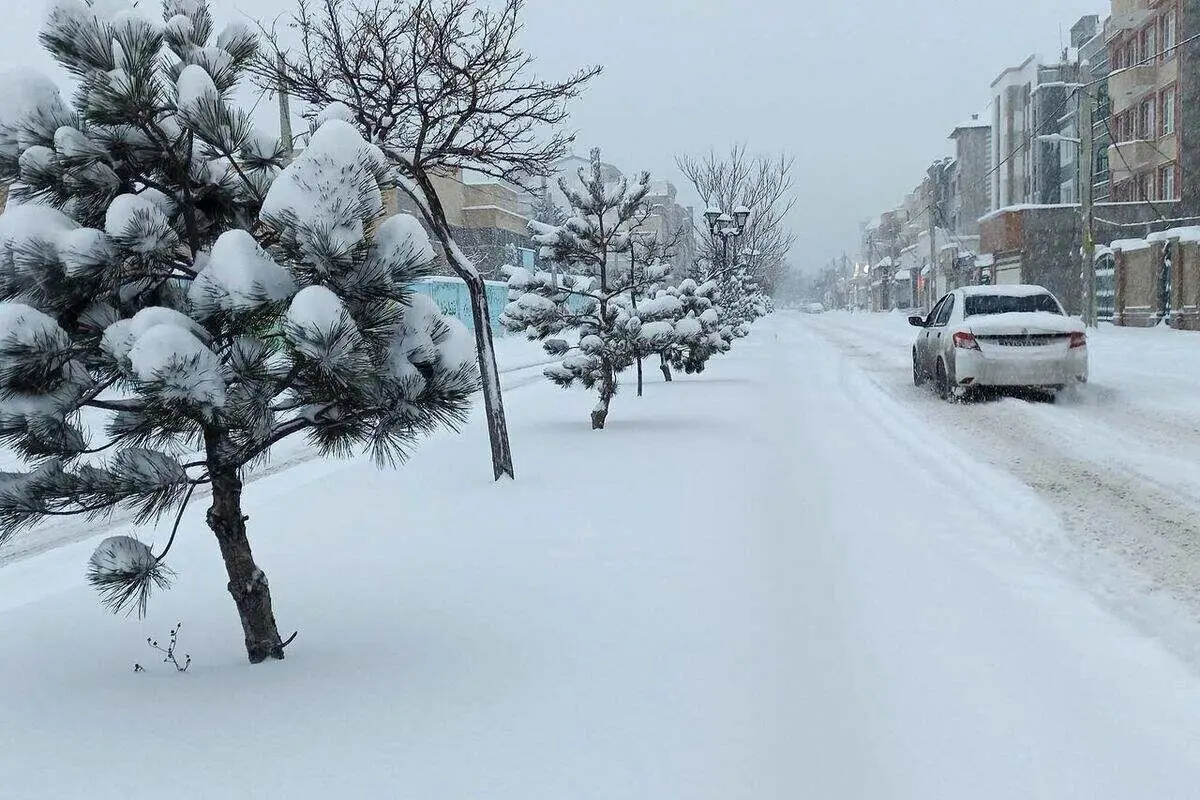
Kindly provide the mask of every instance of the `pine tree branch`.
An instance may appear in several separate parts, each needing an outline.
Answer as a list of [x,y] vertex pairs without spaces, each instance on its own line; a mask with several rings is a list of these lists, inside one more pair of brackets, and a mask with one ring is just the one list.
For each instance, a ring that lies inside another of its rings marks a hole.
[[174,542],[185,511],[189,503],[198,484],[194,482],[189,488],[177,512],[169,538],[163,550],[159,555],[155,557],[154,564],[157,565],[163,561],[169,552]]
[[113,401],[107,401],[96,399],[91,399],[80,405],[110,411],[122,412],[145,413],[149,407],[145,404],[129,400]]

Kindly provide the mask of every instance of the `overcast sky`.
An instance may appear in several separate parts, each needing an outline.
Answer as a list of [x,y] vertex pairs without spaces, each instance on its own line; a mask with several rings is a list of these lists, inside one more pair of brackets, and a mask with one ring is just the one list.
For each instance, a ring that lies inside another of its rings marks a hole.
[[[525,43],[545,77],[561,77],[577,67],[597,62],[606,70],[573,106],[572,126],[580,131],[579,154],[600,145],[608,160],[627,170],[645,170],[677,180],[673,156],[743,141],[757,151],[787,151],[796,157],[797,206],[791,222],[798,238],[792,261],[801,269],[813,269],[846,250],[854,257],[859,222],[895,204],[918,182],[929,162],[950,152],[947,135],[954,124],[987,107],[989,82],[1003,69],[1033,52],[1054,55],[1074,22],[1085,13],[1105,13],[1109,3],[1090,0],[1007,0],[1002,11],[964,0],[740,0],[527,0]],[[35,40],[45,5],[41,0],[8,0],[0,30],[0,66],[47,64]],[[227,20],[241,13],[270,17],[295,6],[288,0],[209,0],[218,16]]]

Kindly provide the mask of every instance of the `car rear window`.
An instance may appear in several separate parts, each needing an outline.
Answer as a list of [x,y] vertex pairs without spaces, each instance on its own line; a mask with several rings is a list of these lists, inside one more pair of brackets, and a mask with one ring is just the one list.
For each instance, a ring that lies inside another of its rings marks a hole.
[[970,295],[965,298],[964,315],[968,317],[1009,313],[1046,312],[1062,315],[1062,310],[1055,298],[1049,294],[1037,294],[1022,296],[998,295]]

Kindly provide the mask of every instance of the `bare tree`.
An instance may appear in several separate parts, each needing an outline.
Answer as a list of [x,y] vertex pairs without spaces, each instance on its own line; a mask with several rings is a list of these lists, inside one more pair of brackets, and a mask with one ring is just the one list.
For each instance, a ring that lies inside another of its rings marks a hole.
[[553,164],[569,153],[574,137],[558,128],[568,117],[564,102],[575,97],[600,68],[585,68],[559,82],[546,82],[530,75],[533,59],[517,44],[524,0],[322,0],[314,5],[301,0],[289,26],[298,32],[299,46],[291,49],[276,30],[264,31],[273,49],[258,60],[255,73],[262,87],[283,90],[318,110],[337,106],[385,153],[398,169],[398,188],[414,204],[443,249],[453,272],[467,284],[470,295],[496,479],[514,472],[491,333],[484,279],[455,241],[445,208],[436,190],[436,179],[467,169],[528,187],[530,180],[551,173]]
[[[731,146],[728,154],[720,155],[714,150],[701,157],[686,155],[676,157],[677,166],[703,199],[728,212],[743,204],[753,210],[746,232],[737,240],[742,260],[749,266],[751,274],[764,290],[771,291],[778,280],[795,237],[785,223],[796,201],[792,193],[794,159],[783,154],[776,156],[751,156],[743,144]],[[711,263],[716,263],[715,243],[706,228],[698,232],[698,257]]]

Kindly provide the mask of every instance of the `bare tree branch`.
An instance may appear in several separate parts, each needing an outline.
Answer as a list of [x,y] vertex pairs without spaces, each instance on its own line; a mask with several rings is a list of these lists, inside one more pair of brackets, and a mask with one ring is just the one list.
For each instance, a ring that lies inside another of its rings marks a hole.
[[[777,284],[795,237],[785,222],[796,202],[792,191],[794,159],[783,154],[776,156],[751,156],[744,144],[736,144],[723,156],[713,150],[701,157],[683,155],[676,158],[677,166],[702,198],[728,212],[743,204],[752,210],[749,226],[737,243],[753,276],[768,293]],[[699,258],[715,263],[715,245],[706,228],[697,230]]]

